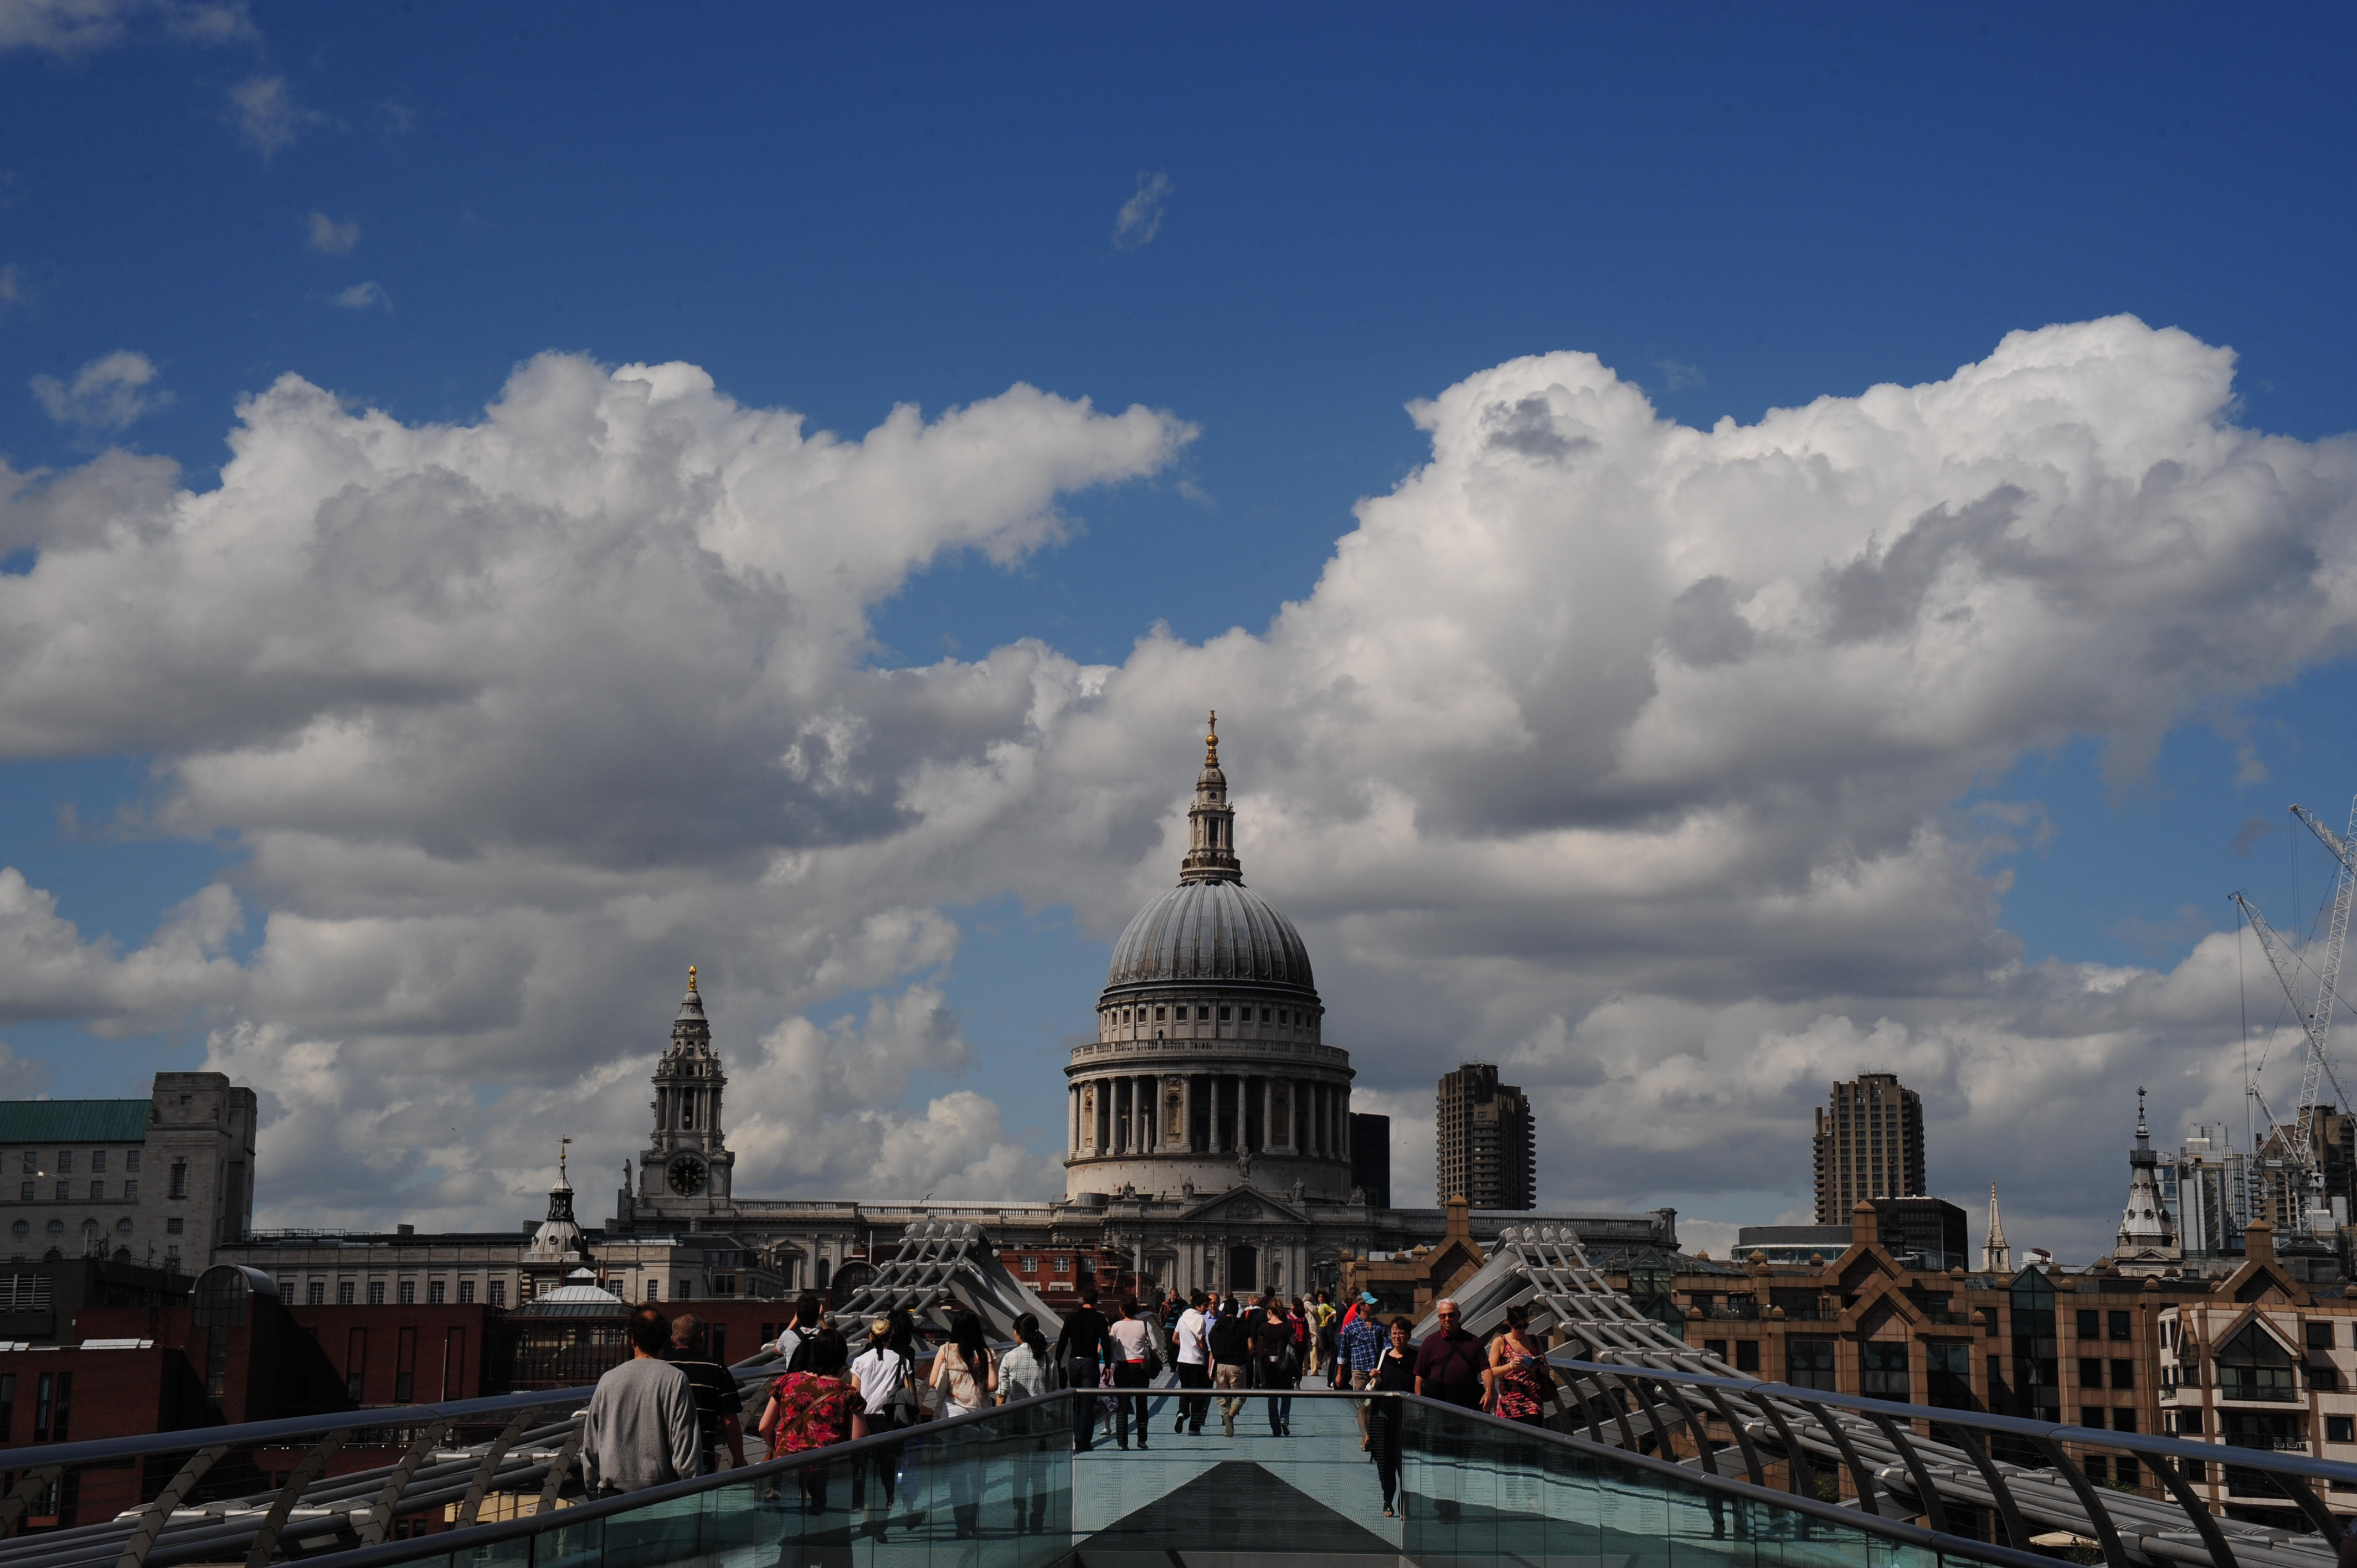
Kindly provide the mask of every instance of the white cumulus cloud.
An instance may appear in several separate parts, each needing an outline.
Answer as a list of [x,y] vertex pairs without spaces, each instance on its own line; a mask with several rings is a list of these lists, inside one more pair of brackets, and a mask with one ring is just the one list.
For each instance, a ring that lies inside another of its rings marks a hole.
[[160,371],[144,353],[120,349],[83,364],[69,381],[47,375],[35,375],[28,383],[35,398],[52,420],[93,434],[117,432],[172,403],[172,394],[159,384]]
[[1116,250],[1135,250],[1151,242],[1158,235],[1173,185],[1164,172],[1139,173],[1136,188],[1118,210],[1111,242]]
[[308,129],[326,123],[326,115],[296,104],[284,75],[255,75],[227,89],[233,122],[244,138],[267,158],[292,145]]
[[389,294],[374,280],[365,280],[339,291],[332,296],[332,301],[338,307],[358,310],[377,309],[391,310],[392,305]]
[[314,210],[299,220],[305,231],[307,247],[321,253],[336,255],[349,254],[358,245],[361,229],[356,220],[338,220],[322,211]]
[[[273,1095],[263,1175],[275,1213],[511,1222],[565,1131],[622,1157],[644,1136],[644,1081],[686,961],[705,965],[749,1191],[1049,1191],[1030,1130],[1060,1125],[1060,1079],[980,1081],[942,980],[958,956],[947,908],[1011,893],[1108,934],[1175,874],[1203,707],[1219,707],[1248,878],[1301,922],[1367,1103],[1395,1115],[1394,1197],[1426,1196],[1430,1084],[1458,1059],[1498,1059],[1537,1101],[1546,1199],[1768,1217],[1806,1198],[1808,1111],[1834,1077],[1889,1067],[1926,1095],[1934,1184],[1966,1200],[1999,1176],[2019,1242],[2095,1250],[2115,1219],[2134,1085],[2187,1122],[2238,1104],[2233,939],[2211,937],[2166,969],[2026,963],[1997,916],[2004,862],[2041,828],[2034,801],[1956,802],[2026,752],[2089,736],[2131,777],[2173,725],[2349,652],[2357,635],[2357,449],[2237,426],[2231,352],[2125,317],[2016,333],[1948,378],[1691,429],[1588,354],[1550,353],[1487,369],[1413,408],[1430,458],[1358,514],[1316,584],[1267,624],[1193,644],[1154,634],[1116,666],[1081,665],[1036,639],[918,668],[874,666],[869,610],[945,552],[1013,562],[1063,535],[1071,496],[1165,470],[1191,430],[1147,409],[1114,413],[1025,388],[929,419],[907,408],[856,440],[730,401],[696,369],[536,359],[473,424],[410,426],[289,377],[243,403],[218,489],[188,491],[158,462],[113,453],[68,475],[0,475],[0,542],[40,552],[30,576],[0,578],[0,756],[152,755],[163,781],[153,825],[243,846],[236,902],[263,940],[233,966],[199,927],[107,1005],[130,1021],[173,1004],[218,1019],[214,1058]],[[22,892],[24,939],[108,996],[135,957],[87,951]],[[58,986],[0,969],[0,1006],[44,1016]]]

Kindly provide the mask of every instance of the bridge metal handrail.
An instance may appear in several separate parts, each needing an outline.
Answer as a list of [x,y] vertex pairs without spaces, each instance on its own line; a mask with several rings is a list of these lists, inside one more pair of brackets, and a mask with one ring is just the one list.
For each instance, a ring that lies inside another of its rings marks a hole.
[[[1753,1484],[1765,1484],[1762,1451],[1786,1461],[1788,1487],[1800,1490],[1806,1464],[1848,1471],[1862,1511],[1874,1511],[1884,1495],[1912,1498],[1900,1506],[1940,1525],[1955,1503],[1991,1509],[2010,1543],[2029,1545],[2028,1517],[2093,1537],[2111,1568],[2167,1562],[2236,1568],[2241,1562],[2317,1564],[2336,1546],[2340,1525],[2308,1482],[2357,1483],[2357,1465],[2176,1437],[2080,1427],[1975,1411],[1918,1405],[1631,1360],[1589,1360],[1556,1352],[1547,1361],[1571,1381],[1565,1397],[1598,1442],[1609,1419],[1625,1448],[1644,1441],[1627,1418],[1634,1413],[1664,1455],[1682,1439],[1696,1451],[1682,1466],[1717,1472],[1720,1457],[1733,1448]],[[2188,1485],[2180,1466],[2190,1461],[2266,1473],[2317,1532],[2308,1535],[2216,1517]],[[2095,1486],[2070,1454],[2093,1446],[2137,1455],[2170,1495],[2166,1501]],[[2029,1467],[2007,1462],[1982,1436],[2007,1439],[2040,1462]],[[1580,1383],[1602,1390],[1618,1387],[1632,1395],[1633,1412],[1589,1395]],[[1733,1441],[1713,1448],[1705,1424],[1715,1417],[1725,1423]],[[1664,1398],[1654,1398],[1649,1385],[1663,1385]]]
[[[1724,1497],[1793,1512],[1891,1541],[2014,1568],[2051,1568],[2051,1556],[1986,1542],[1711,1474],[1570,1434],[1530,1427],[1415,1394],[1298,1388],[1280,1391],[1227,1389],[1220,1397],[1394,1401],[1427,1409],[1442,1419],[1484,1425],[1516,1438],[1566,1447],[1611,1464],[1634,1468]],[[946,1420],[765,1461],[748,1466],[567,1507],[561,1513],[530,1516],[372,1547],[307,1557],[305,1568],[384,1568],[425,1558],[450,1556],[481,1547],[655,1506],[669,1500],[778,1476],[803,1466],[854,1458],[874,1449],[903,1444],[930,1433],[1071,1399],[1102,1397],[1103,1390],[1062,1390]],[[1161,1397],[1176,1396],[1180,1391],[1167,1384],[1154,1391]]]

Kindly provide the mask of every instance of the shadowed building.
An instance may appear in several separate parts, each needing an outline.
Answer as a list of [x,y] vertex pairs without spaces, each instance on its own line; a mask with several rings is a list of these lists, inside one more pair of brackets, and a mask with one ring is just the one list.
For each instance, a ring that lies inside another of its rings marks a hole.
[[1830,1108],[1816,1112],[1813,1147],[1815,1221],[1821,1226],[1845,1223],[1859,1200],[1923,1196],[1926,1188],[1921,1098],[1888,1073],[1866,1073],[1856,1080],[1835,1083]]
[[1437,1194],[1442,1200],[1461,1194],[1475,1209],[1527,1210],[1536,1206],[1534,1127],[1527,1097],[1516,1087],[1500,1083],[1495,1065],[1468,1063],[1440,1079],[1437,1096]]

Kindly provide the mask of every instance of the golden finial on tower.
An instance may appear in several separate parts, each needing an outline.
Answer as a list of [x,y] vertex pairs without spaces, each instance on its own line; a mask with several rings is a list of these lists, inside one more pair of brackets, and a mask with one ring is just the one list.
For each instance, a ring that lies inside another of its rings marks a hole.
[[692,964],[688,966],[688,990],[692,994],[697,991],[697,971],[695,965]]
[[1216,723],[1216,710],[1211,710],[1209,715],[1209,733],[1207,736],[1207,745],[1206,766],[1218,766]]

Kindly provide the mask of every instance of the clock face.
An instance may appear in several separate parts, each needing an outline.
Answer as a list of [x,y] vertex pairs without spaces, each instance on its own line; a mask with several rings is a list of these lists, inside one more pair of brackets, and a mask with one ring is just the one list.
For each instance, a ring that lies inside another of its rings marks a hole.
[[673,1191],[683,1196],[694,1196],[705,1187],[706,1177],[705,1169],[701,1162],[690,1156],[683,1156],[672,1162],[667,1170],[668,1182]]

